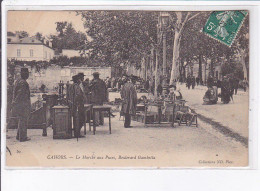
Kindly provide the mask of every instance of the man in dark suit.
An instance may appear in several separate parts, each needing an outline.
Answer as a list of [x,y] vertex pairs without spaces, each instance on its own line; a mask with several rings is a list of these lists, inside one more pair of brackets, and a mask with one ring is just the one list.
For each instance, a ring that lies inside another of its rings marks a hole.
[[130,123],[131,125],[131,115],[135,115],[136,113],[137,98],[137,94],[134,86],[135,80],[133,77],[132,80],[127,80],[127,81],[122,88],[121,93],[120,91],[121,95],[123,101],[121,111],[125,116],[125,120],[124,127],[127,128],[131,128]]
[[12,119],[17,121],[15,118],[18,118],[18,128],[16,139],[22,142],[30,140],[27,136],[27,131],[28,121],[31,111],[31,107],[30,94],[29,85],[26,80],[29,78],[29,73],[28,68],[21,68],[21,78],[16,81],[14,86],[13,93],[12,106],[12,110],[11,114],[13,118]]
[[231,95],[230,84],[229,80],[227,76],[222,77],[224,78],[221,85],[222,85],[221,88],[221,99],[224,104],[228,104],[230,101]]
[[196,81],[194,76],[192,76],[191,79],[192,89],[196,88],[195,87]]
[[[103,105],[104,102],[108,101],[108,98],[106,85],[104,81],[99,78],[99,73],[94,71],[93,76],[94,77],[90,84],[91,98],[91,103],[94,105]],[[98,125],[103,125],[104,123],[104,116],[102,112],[96,112],[95,115],[95,120],[96,118],[95,124]]]
[[68,100],[71,112],[72,118],[73,116],[73,121],[74,137],[78,138],[85,137],[81,135],[80,134],[81,129],[84,124],[85,120],[84,107],[84,93],[80,87],[80,82],[79,77],[80,76],[76,75],[72,77],[73,84],[69,86]]
[[86,81],[84,81],[84,75],[85,77],[84,73],[78,73],[79,83],[79,85],[84,94],[84,103],[87,103],[88,102],[87,97],[87,95],[89,92],[88,88],[89,84],[88,85]]

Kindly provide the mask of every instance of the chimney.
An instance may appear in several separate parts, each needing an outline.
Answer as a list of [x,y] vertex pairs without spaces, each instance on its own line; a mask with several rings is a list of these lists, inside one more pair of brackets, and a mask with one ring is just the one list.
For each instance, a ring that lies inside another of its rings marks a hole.
[[52,42],[49,42],[49,47],[52,47]]

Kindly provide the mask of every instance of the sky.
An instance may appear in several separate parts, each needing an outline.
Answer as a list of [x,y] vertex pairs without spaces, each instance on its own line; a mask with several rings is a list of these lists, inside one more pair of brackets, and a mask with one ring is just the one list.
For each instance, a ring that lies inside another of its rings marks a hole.
[[38,32],[42,33],[44,36],[48,36],[51,34],[55,34],[56,32],[56,26],[55,22],[65,21],[70,22],[72,22],[73,27],[78,31],[85,32],[85,30],[83,26],[83,22],[81,19],[81,15],[77,16],[75,11],[8,11],[7,20],[7,31],[13,32],[18,31],[24,31],[28,32],[30,36],[34,35]]

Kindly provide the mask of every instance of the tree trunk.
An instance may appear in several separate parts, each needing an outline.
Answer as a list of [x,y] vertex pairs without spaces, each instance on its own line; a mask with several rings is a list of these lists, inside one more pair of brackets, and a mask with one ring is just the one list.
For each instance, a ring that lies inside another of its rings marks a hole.
[[240,49],[239,53],[240,51],[240,60],[243,67],[244,79],[248,80],[248,74],[245,58],[246,58],[245,51],[241,49]]
[[207,59],[204,66],[205,66],[205,70],[204,68],[205,72],[204,81],[204,86],[206,84],[207,80]]
[[183,82],[187,81],[186,80],[186,66],[183,66]]
[[210,74],[213,78],[214,77],[214,73],[213,69],[214,71],[215,59],[213,58],[211,59],[210,68]]
[[202,84],[202,56],[200,53],[199,58],[199,70],[198,75],[200,84]]
[[183,79],[183,74],[182,76],[183,72],[183,68],[184,62],[182,58],[181,61],[179,65],[179,69],[180,79],[181,82]]
[[173,48],[173,54],[172,67],[170,81],[170,85],[172,85],[174,81],[175,80],[179,77],[178,66],[179,53],[180,43],[180,32],[176,30],[175,32]]
[[157,97],[157,93],[158,79],[158,49],[156,49],[156,59],[155,74],[155,82],[154,93],[155,99]]
[[147,80],[148,66],[148,62],[146,57],[144,57],[145,71],[145,82]]
[[154,65],[154,50],[152,47],[151,52],[150,61],[151,73],[153,77],[154,75],[155,70]]
[[194,63],[190,64],[190,73],[192,77],[193,75],[193,64]]
[[146,79],[146,64],[144,56],[141,60],[142,76],[142,77],[145,81]]

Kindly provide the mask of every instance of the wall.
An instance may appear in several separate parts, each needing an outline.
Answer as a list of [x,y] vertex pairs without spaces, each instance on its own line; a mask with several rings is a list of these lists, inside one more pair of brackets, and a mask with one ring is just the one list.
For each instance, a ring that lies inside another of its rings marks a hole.
[[[100,74],[100,78],[103,79],[108,78],[106,77],[111,77],[111,68],[109,67],[97,68],[99,67],[89,67],[91,68],[85,67],[66,67],[62,68],[59,66],[54,65],[50,66],[46,69],[41,69],[38,73],[34,67],[32,68],[28,67],[29,69],[30,75],[28,80],[29,86],[30,84],[30,89],[36,89],[38,90],[43,83],[45,85],[47,89],[52,90],[59,85],[57,84],[62,80],[66,84],[68,80],[70,84],[71,82],[72,76],[78,74],[79,72],[83,72],[86,76],[85,75],[85,79],[88,78],[91,80],[93,79],[93,75],[91,75],[95,72],[99,72]],[[16,72],[15,79],[19,78],[20,72],[20,68],[22,67],[16,67]]]
[[62,55],[65,56],[69,57],[67,58],[76,57],[80,57],[80,53],[79,50],[65,49],[62,50]]
[[102,79],[106,79],[108,76],[110,79],[111,75],[111,67],[101,67],[103,68],[99,67],[66,67],[63,69],[69,71],[67,72],[68,74],[70,69],[70,78],[74,75],[78,74],[79,72],[83,72],[86,76],[85,75],[85,79],[88,78],[91,80],[93,79],[93,75],[91,75],[95,72],[99,72],[100,74],[100,78]]
[[54,56],[54,50],[46,46],[43,46],[43,59],[44,61],[48,61],[52,59]]
[[127,65],[126,74],[130,76],[130,75],[134,75],[140,77],[143,75],[140,73],[142,73],[141,69],[136,69],[134,65],[134,64],[130,65]]

